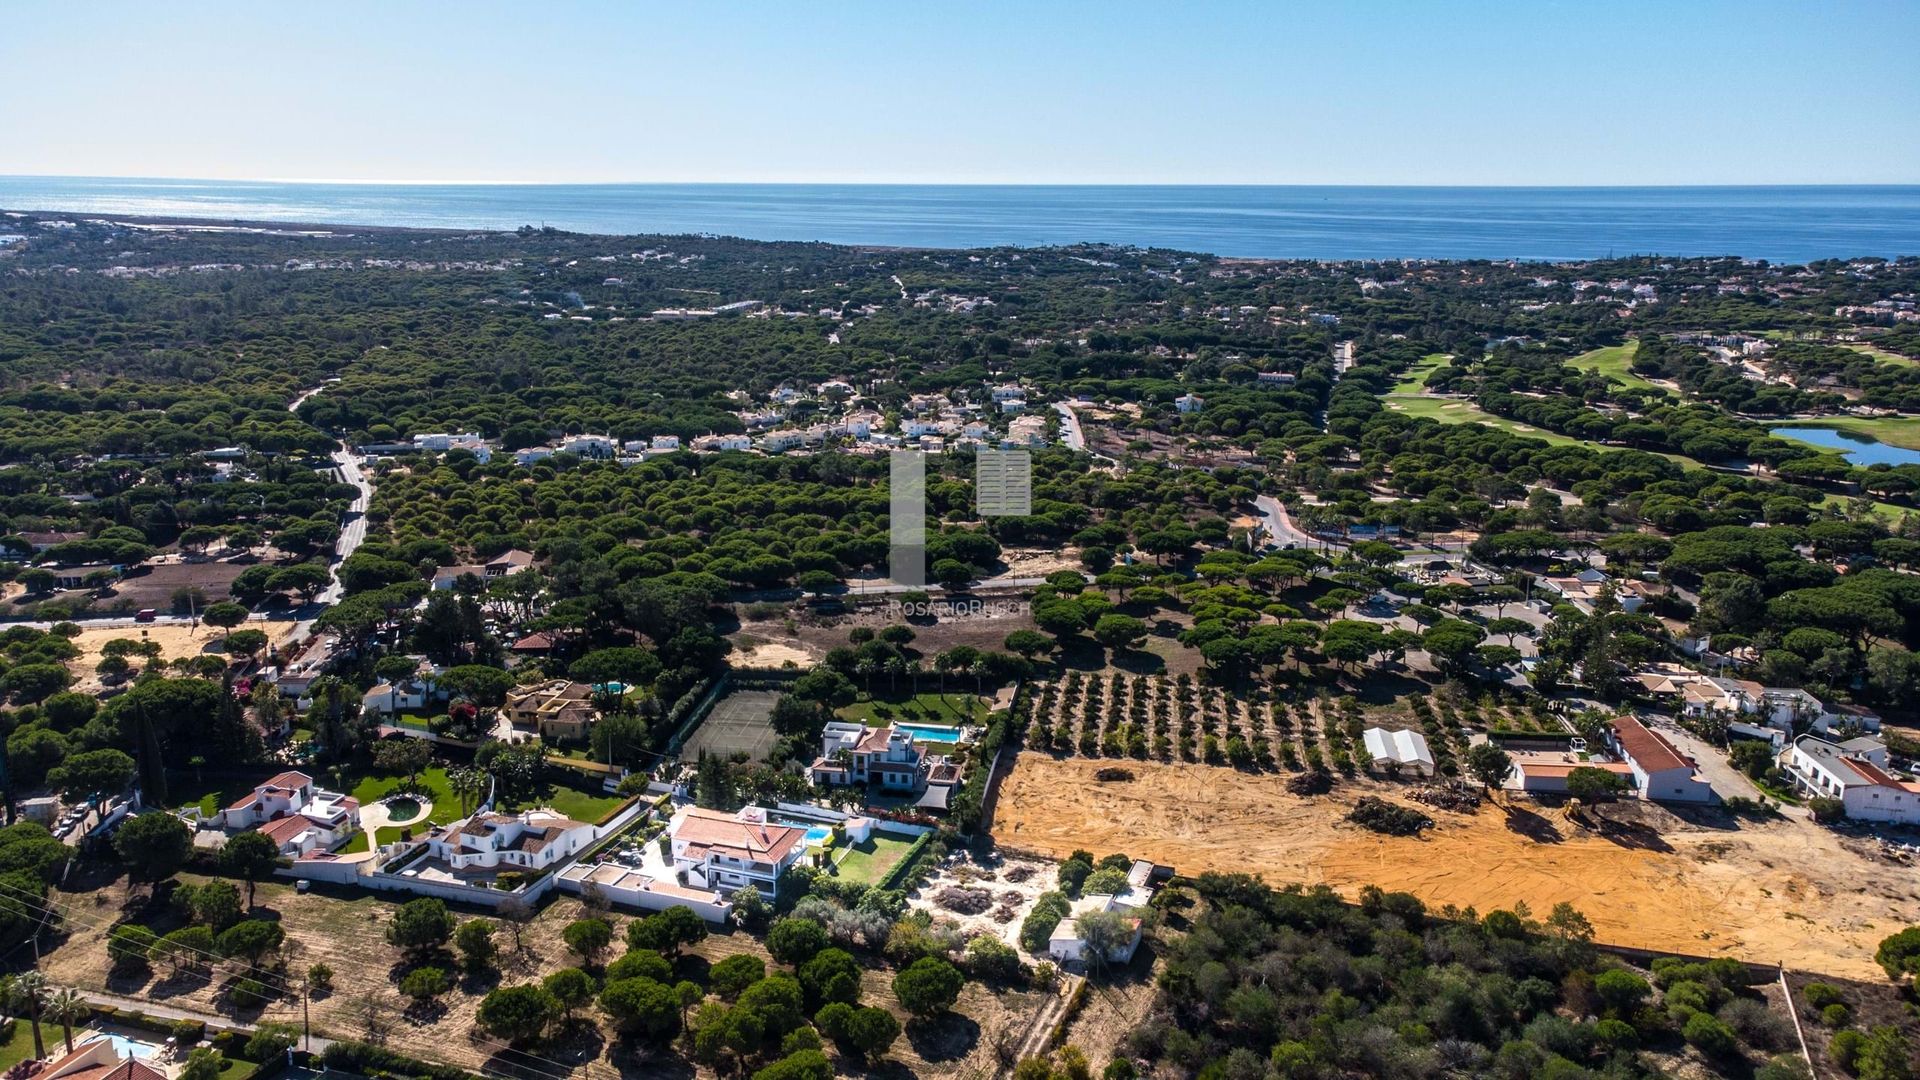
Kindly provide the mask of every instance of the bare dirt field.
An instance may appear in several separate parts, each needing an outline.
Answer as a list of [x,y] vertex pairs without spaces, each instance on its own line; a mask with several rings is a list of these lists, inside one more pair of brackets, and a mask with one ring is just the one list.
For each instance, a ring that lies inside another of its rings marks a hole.
[[[87,628],[72,640],[82,654],[68,663],[76,678],[76,688],[97,692],[102,686],[95,670],[107,642],[118,639],[155,642],[160,646],[160,660],[169,661],[209,653],[220,654],[219,644],[226,634],[225,630],[204,625],[196,626],[172,623]],[[267,634],[270,648],[282,642],[295,626],[292,622],[252,619],[235,629],[259,629]],[[136,667],[143,662],[135,659]]]
[[1920,887],[1910,869],[1890,864],[1806,821],[1740,823],[1716,811],[1693,814],[1693,822],[1646,803],[1620,803],[1604,812],[1622,825],[1607,837],[1573,826],[1556,811],[1518,801],[1510,813],[1489,805],[1473,816],[1431,811],[1439,824],[1420,839],[1380,836],[1343,820],[1360,793],[1406,802],[1406,787],[1365,780],[1342,780],[1331,795],[1309,799],[1286,792],[1284,775],[1251,775],[1203,765],[1128,763],[1137,780],[1104,784],[1093,779],[1101,759],[1062,759],[1024,751],[1000,788],[992,831],[997,844],[1058,858],[1077,848],[1149,858],[1190,874],[1207,870],[1260,873],[1274,883],[1328,884],[1348,896],[1368,884],[1415,894],[1432,905],[1472,906],[1483,912],[1524,901],[1540,915],[1565,900],[1587,915],[1604,943],[1739,958],[1864,979],[1880,974],[1871,957],[1880,938],[1920,919]]

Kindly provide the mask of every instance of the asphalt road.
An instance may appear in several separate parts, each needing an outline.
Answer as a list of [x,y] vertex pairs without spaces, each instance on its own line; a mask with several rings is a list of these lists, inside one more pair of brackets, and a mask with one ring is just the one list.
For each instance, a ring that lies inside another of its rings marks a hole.
[[1304,549],[1322,547],[1337,550],[1344,545],[1308,535],[1294,525],[1286,508],[1280,501],[1270,496],[1257,496],[1254,503],[1262,516],[1265,529],[1271,542],[1282,548],[1289,546]]

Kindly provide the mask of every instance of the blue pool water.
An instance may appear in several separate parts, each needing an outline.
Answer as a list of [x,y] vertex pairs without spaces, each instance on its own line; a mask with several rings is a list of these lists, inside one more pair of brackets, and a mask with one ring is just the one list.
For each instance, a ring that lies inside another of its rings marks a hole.
[[812,826],[807,829],[805,840],[809,843],[825,841],[832,836],[832,830],[824,826]]
[[896,724],[899,729],[908,733],[917,741],[955,743],[959,741],[960,733],[958,728],[913,724]]
[[131,1057],[145,1059],[153,1057],[158,1051],[158,1047],[117,1034],[109,1034],[88,1040],[89,1043],[105,1040],[110,1042],[116,1054],[120,1057]]

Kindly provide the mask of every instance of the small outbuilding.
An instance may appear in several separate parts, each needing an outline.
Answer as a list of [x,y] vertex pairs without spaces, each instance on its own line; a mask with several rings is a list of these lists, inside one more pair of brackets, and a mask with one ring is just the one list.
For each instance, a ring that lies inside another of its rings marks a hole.
[[1376,727],[1364,731],[1364,744],[1375,765],[1384,766],[1389,762],[1395,763],[1399,772],[1412,772],[1424,777],[1432,777],[1435,773],[1435,762],[1426,739],[1421,733],[1408,730],[1394,730]]

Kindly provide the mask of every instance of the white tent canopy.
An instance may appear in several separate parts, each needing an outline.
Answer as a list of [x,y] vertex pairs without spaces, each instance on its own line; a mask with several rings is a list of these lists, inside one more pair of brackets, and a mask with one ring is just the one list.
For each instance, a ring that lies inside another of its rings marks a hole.
[[1397,762],[1402,769],[1411,769],[1427,776],[1434,775],[1435,763],[1426,740],[1420,732],[1388,729],[1375,727],[1364,731],[1364,744],[1375,762]]

